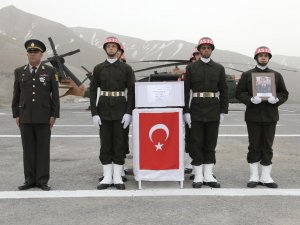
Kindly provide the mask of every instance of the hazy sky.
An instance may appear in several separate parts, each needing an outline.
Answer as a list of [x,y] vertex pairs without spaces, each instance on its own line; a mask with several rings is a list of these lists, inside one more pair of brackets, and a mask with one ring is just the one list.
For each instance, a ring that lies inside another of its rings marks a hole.
[[22,10],[63,24],[70,27],[79,26],[102,29],[119,34],[140,38],[146,40],[184,40],[190,42],[197,43],[201,37],[206,36],[213,38],[217,49],[230,50],[250,56],[252,56],[256,47],[263,45],[270,47],[273,54],[300,56],[300,31],[299,27],[300,23],[300,1],[294,0],[205,0],[153,0],[149,1],[141,0],[88,0],[84,1],[80,0],[0,0],[0,8],[10,5],[13,5]]

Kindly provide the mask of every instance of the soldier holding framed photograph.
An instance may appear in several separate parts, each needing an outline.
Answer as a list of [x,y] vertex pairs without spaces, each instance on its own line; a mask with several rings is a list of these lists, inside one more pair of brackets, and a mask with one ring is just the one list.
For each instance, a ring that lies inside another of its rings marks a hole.
[[[237,87],[236,94],[236,98],[246,105],[245,119],[247,126],[249,142],[247,160],[250,166],[250,179],[246,187],[253,188],[260,184],[270,188],[277,188],[278,186],[272,179],[271,175],[273,152],[272,146],[274,140],[277,121],[279,120],[279,116],[278,107],[282,104],[287,101],[289,93],[286,88],[284,80],[281,74],[268,68],[268,63],[272,56],[270,49],[267,47],[263,46],[256,49],[254,57],[258,65],[255,68],[243,73]],[[259,178],[258,167],[258,163],[260,163],[262,167],[261,175]]]

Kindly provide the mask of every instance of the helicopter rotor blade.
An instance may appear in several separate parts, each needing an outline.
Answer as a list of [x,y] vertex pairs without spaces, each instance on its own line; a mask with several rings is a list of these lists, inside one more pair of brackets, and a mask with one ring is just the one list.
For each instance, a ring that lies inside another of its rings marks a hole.
[[62,66],[67,75],[73,80],[78,87],[82,84],[81,83],[79,79],[67,68],[63,63]]
[[53,55],[56,56],[57,56],[57,54],[54,43],[51,37],[48,37],[48,39],[50,43],[51,49],[52,47]]
[[187,62],[182,62],[172,63],[166,64],[155,66],[145,68],[143,69],[133,71],[135,72],[140,72],[149,70],[154,69],[167,67],[171,66],[184,65],[185,65],[189,62],[185,61]]
[[81,66],[87,73],[91,73],[86,67],[82,66]]
[[224,68],[236,71],[241,72],[243,73],[244,71],[237,69],[229,67],[224,66]]
[[81,49],[79,49],[72,51],[61,55],[58,57],[63,57],[61,58],[75,54],[81,51],[79,50]]
[[83,84],[88,78],[90,81],[93,73],[89,71],[86,67],[82,66],[81,67],[87,72],[86,77],[87,78],[83,78],[85,79],[81,82]]
[[179,62],[183,63],[187,62],[188,64],[189,60],[143,60],[142,61],[130,62],[131,63],[149,62],[178,62],[179,64]]

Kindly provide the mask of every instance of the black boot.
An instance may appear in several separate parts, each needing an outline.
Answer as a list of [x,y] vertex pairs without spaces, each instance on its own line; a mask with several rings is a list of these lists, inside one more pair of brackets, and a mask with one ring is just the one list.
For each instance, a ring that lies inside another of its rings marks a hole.
[[18,190],[25,190],[36,187],[36,184],[34,183],[29,183],[25,182],[23,185],[18,187]]
[[97,187],[98,190],[103,190],[108,188],[111,184],[99,184]]
[[192,185],[193,188],[201,188],[203,183],[201,182],[193,182]]
[[247,183],[247,187],[250,188],[255,188],[258,184],[258,182],[252,181],[251,181]]
[[222,186],[217,182],[206,182],[206,185],[213,188],[219,188]]
[[259,182],[259,185],[265,186],[269,188],[278,188],[278,184],[274,182],[272,183],[265,183]]
[[115,184],[113,185],[117,188],[115,189],[121,190],[125,190],[125,185],[123,184]]

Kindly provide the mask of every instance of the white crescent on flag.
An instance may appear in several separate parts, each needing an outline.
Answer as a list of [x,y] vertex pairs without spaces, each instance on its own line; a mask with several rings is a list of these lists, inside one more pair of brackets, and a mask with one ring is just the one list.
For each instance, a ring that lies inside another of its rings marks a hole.
[[152,136],[153,132],[160,129],[164,130],[166,134],[166,136],[165,140],[167,140],[169,136],[169,131],[168,127],[164,124],[157,124],[153,126],[149,131],[149,137],[152,143],[153,143]]

